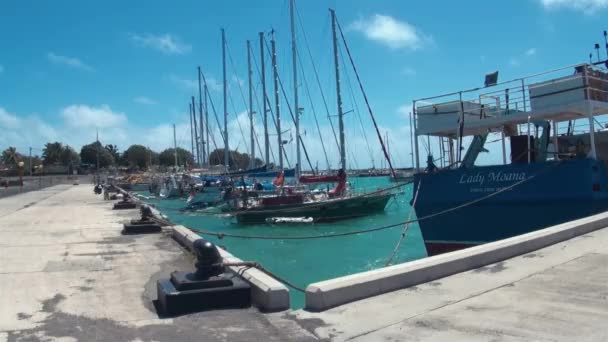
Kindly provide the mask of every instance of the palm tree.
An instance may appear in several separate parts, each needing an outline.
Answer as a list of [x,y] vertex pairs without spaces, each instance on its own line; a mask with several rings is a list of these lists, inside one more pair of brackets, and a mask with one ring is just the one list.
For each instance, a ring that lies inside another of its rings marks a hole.
[[60,162],[64,150],[63,145],[59,142],[55,142],[53,143],[46,143],[42,153],[43,159],[43,164],[46,165],[54,164]]
[[8,166],[12,166],[13,167],[17,165],[18,161],[20,161],[21,157],[21,155],[17,152],[15,147],[10,147],[5,150],[2,153],[1,159],[4,164]]

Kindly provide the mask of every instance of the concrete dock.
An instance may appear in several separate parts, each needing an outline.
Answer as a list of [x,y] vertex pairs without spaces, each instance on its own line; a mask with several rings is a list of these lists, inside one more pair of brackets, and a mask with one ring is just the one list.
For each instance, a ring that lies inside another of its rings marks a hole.
[[94,194],[90,184],[60,185],[0,199],[0,341],[301,341],[324,340],[347,341],[606,341],[608,337],[608,227],[513,258],[418,285],[338,306],[322,312],[298,310],[267,314],[253,308],[242,310],[220,310],[169,318],[159,317],[154,307],[156,279],[167,277],[172,270],[193,270],[192,256],[172,239],[169,233],[133,236],[121,236],[122,223],[138,216],[138,210],[113,211],[111,203]]
[[292,321],[280,319],[269,320],[269,316],[262,314],[255,309],[214,311],[171,318],[159,318],[153,304],[156,297],[156,279],[167,278],[173,270],[193,270],[193,258],[166,234],[121,236],[122,223],[138,216],[138,210],[112,211],[112,202],[104,201],[102,196],[93,194],[92,184],[61,185],[0,199],[0,341],[252,341],[306,341],[313,340],[310,334]]

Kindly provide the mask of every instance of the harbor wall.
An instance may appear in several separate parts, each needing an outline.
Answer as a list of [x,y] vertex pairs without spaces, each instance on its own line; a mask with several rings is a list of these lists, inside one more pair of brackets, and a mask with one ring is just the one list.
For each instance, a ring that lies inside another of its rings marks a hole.
[[436,280],[444,277],[478,268],[537,250],[608,226],[608,212],[599,214],[550,227],[537,231],[514,237],[458,251],[374,270],[328,280],[311,284],[306,288],[305,303],[305,309],[311,311],[323,311],[343,304],[393,291]]

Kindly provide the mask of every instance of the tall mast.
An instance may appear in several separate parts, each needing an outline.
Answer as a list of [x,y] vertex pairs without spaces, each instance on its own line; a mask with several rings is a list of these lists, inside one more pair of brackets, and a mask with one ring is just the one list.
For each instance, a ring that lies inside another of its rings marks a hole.
[[200,66],[198,66],[198,79],[199,101],[199,110],[200,132],[200,141],[202,152],[199,156],[199,161],[201,168],[206,162],[206,152],[205,147],[206,143],[204,131],[203,116],[202,92],[201,81],[201,73]]
[[206,137],[205,141],[207,142],[206,147],[207,151],[207,155],[205,160],[205,164],[209,163],[210,150],[209,131],[209,123],[208,119],[209,117],[208,112],[208,108],[207,97],[208,91],[206,83],[205,82],[204,89],[204,103],[205,123],[205,129],[206,129],[205,133]]
[[300,139],[300,110],[298,100],[298,91],[297,68],[297,59],[296,36],[294,21],[294,14],[295,0],[291,0],[290,3],[291,36],[292,40],[292,56],[293,74],[294,102],[295,119],[296,141],[296,165],[295,174],[296,180],[299,179],[301,170],[301,162]]
[[254,125],[253,114],[254,116],[253,107],[253,96],[252,89],[253,91],[252,80],[251,57],[251,49],[250,42],[251,41],[247,40],[247,48],[248,70],[249,96],[249,109],[250,131],[250,144],[251,148],[250,157],[250,168],[253,168],[255,165],[255,151],[254,130]]
[[338,50],[336,28],[336,21],[335,12],[332,8],[330,10],[332,22],[333,44],[334,55],[335,73],[336,84],[337,100],[339,123],[340,148],[340,152],[341,168],[346,171],[346,165],[345,142],[344,129],[343,114],[341,93],[340,86],[339,62],[338,55]]
[[177,170],[178,164],[177,152],[176,135],[176,128],[174,123],[173,125],[173,129],[174,147],[174,153],[175,167]]
[[[193,95],[191,98],[192,114],[194,125],[194,138],[193,142],[196,149],[196,158],[194,158],[194,151],[192,152],[193,156],[193,163],[195,161],[194,160],[198,160],[200,166],[200,153],[198,141],[198,131],[197,126],[196,111],[195,98]],[[202,135],[202,130],[201,133]]]
[[267,115],[268,111],[266,99],[267,97],[266,91],[265,72],[265,60],[264,37],[264,32],[259,32],[260,44],[261,71],[262,94],[263,110],[263,115],[265,150],[265,162],[267,166],[270,162],[269,153],[269,146],[268,123],[268,119]]
[[190,122],[191,140],[191,152],[193,156],[194,154],[194,145],[195,141],[193,125],[193,112],[192,103],[189,103],[189,116]]
[[281,129],[280,106],[279,90],[278,79],[277,58],[276,53],[276,44],[274,36],[274,29],[271,32],[271,41],[273,73],[274,82],[275,102],[275,107],[277,122],[278,149],[279,159],[279,164],[280,170],[283,170],[283,163],[282,144]]
[[224,117],[224,162],[227,172],[229,169],[229,145],[227,125],[227,119],[228,115],[227,106],[227,91],[226,68],[226,53],[225,49],[226,45],[225,38],[225,33],[224,29],[221,29],[222,39],[222,57],[223,79],[223,95]]

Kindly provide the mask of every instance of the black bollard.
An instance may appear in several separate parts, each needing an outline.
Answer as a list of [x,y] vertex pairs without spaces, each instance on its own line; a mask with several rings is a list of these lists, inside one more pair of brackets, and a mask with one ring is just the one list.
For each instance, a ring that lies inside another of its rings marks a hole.
[[152,214],[151,208],[147,205],[143,205],[140,207],[141,219],[137,220],[131,220],[130,224],[125,223],[122,232],[123,235],[144,234],[156,233],[160,233],[162,230],[161,226],[156,222],[151,220]]
[[162,315],[172,316],[186,313],[225,308],[245,308],[251,305],[251,293],[250,285],[233,273],[226,271],[222,264],[222,258],[216,246],[212,243],[203,239],[198,239],[192,245],[197,258],[195,272],[181,272],[175,271],[171,273],[170,279],[162,279],[157,282],[158,309]]

